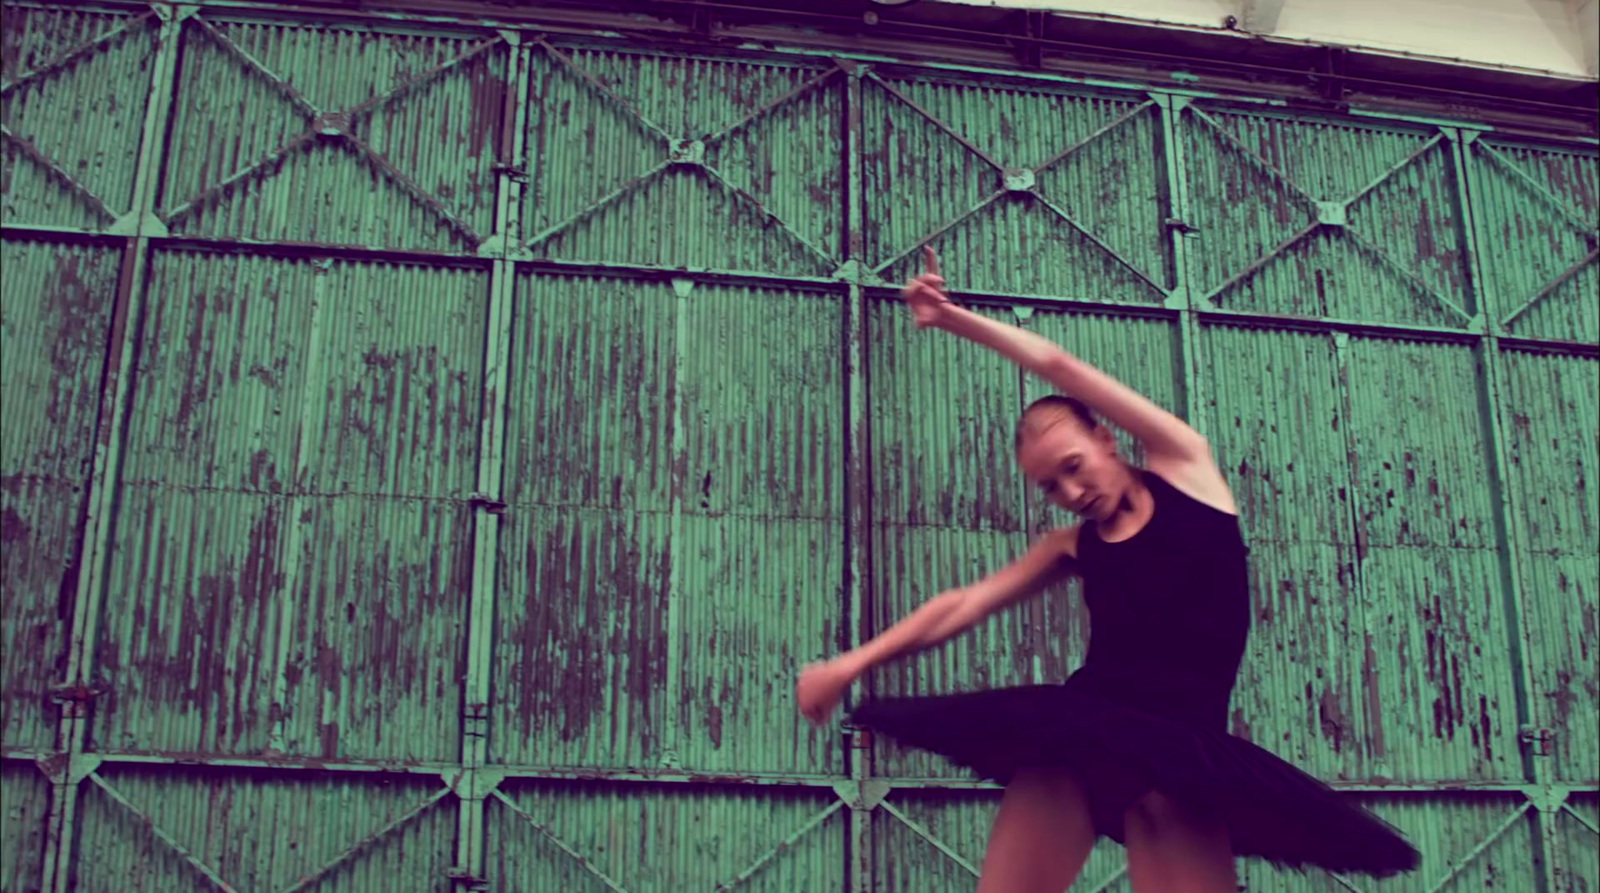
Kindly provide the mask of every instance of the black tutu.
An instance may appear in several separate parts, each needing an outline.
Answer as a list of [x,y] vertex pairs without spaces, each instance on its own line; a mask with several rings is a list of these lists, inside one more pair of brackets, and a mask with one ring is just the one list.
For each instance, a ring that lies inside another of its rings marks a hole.
[[950,695],[894,698],[870,702],[853,711],[846,724],[878,732],[903,744],[934,752],[984,777],[1005,785],[1019,768],[1058,765],[1074,772],[1087,788],[1096,832],[1124,844],[1122,811],[1154,788],[1183,803],[1220,818],[1228,827],[1235,856],[1259,858],[1279,867],[1301,871],[1315,867],[1343,873],[1387,877],[1416,868],[1420,855],[1396,829],[1320,781],[1255,744],[1220,730],[1141,710],[1109,698],[1076,677],[1064,684],[1024,686]]

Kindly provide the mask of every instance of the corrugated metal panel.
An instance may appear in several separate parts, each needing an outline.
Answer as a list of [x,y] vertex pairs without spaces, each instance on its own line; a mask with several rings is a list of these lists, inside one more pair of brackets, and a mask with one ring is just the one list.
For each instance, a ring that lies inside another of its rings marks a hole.
[[119,252],[99,247],[8,241],[0,244],[0,390],[5,423],[0,429],[0,579],[5,595],[0,613],[4,647],[0,647],[3,692],[0,696],[0,740],[7,746],[46,748],[54,745],[56,709],[47,702],[46,689],[60,680],[75,587],[78,538],[91,457],[109,323],[116,290]]
[[677,302],[668,284],[596,278],[525,276],[518,279],[516,323],[507,418],[505,495],[514,505],[582,505],[646,511],[670,511],[676,377]]
[[673,545],[671,519],[677,389],[678,300],[667,284],[570,277],[525,276],[518,280],[516,332],[509,381],[504,494],[511,508],[503,521],[496,616],[495,699],[490,746],[496,763],[638,766],[659,758],[667,712],[678,707],[666,700],[667,609]]
[[[1027,542],[1019,531],[976,531],[940,526],[906,526],[882,524],[874,527],[871,603],[867,614],[873,634],[887,628],[942,591],[964,585],[1011,562],[1026,549]],[[870,689],[857,689],[858,695],[938,694],[1029,683],[1037,679],[1043,658],[1039,644],[1043,631],[1031,626],[1032,612],[1010,611],[996,616],[949,643],[878,668],[869,678]],[[875,768],[879,775],[970,778],[970,772],[956,767],[938,757],[881,740]]]
[[0,769],[0,802],[5,806],[0,812],[0,889],[8,891],[24,891],[40,889],[45,841],[45,821],[51,805],[53,790],[47,778],[30,763],[8,761]]
[[[471,252],[492,230],[497,184],[493,169],[503,114],[508,50],[499,43],[409,89],[405,84],[474,51],[490,35],[407,34],[283,23],[234,23],[204,15],[186,20],[167,162],[159,208],[174,233]],[[319,136],[318,114],[382,158],[380,165],[357,143],[342,136]]]
[[1600,273],[1592,253],[1596,246],[1594,230],[1600,217],[1600,158],[1593,151],[1507,144],[1480,139],[1470,144],[1468,162],[1472,166],[1474,211],[1479,227],[1478,245],[1484,274],[1494,294],[1496,314],[1513,334],[1593,342],[1600,341],[1600,315],[1595,312],[1594,296],[1600,289]]
[[[439,780],[390,776],[306,774],[233,770],[199,773],[152,767],[104,767],[98,774],[115,792],[115,797],[91,781],[80,790],[80,830],[73,873],[75,890],[135,893],[214,888],[175,848],[159,839],[117,796],[147,816],[184,851],[237,890],[283,890],[343,855],[346,859],[310,888],[321,891],[450,891],[449,871],[457,825],[453,797],[432,804],[397,828],[379,833],[426,803],[441,787]],[[353,853],[347,851],[376,834],[371,844]]]
[[467,587],[469,518],[463,504],[447,500],[470,493],[475,472],[485,303],[482,274],[377,265],[337,266],[320,278],[311,263],[211,254],[156,255],[138,356],[128,446],[99,658],[115,687],[111,708],[95,713],[99,747],[255,754],[269,744],[284,597],[293,598],[284,725],[292,751],[324,757],[451,758],[457,751],[461,616]]
[[476,486],[489,278],[484,270],[402,264],[341,262],[331,268],[319,300],[314,347],[320,378],[309,383],[304,424],[308,438],[301,461],[305,492],[322,494],[377,494],[426,498],[466,498]]
[[683,657],[682,679],[668,691],[684,732],[677,749],[683,767],[701,771],[844,772],[835,730],[815,730],[800,717],[794,699],[794,674],[798,665],[837,654],[848,618],[844,608],[843,529],[837,520],[800,520],[739,516],[711,518],[685,515],[675,547],[679,569],[675,591]]
[[1531,649],[1533,722],[1555,728],[1555,776],[1567,781],[1594,784],[1600,764],[1600,683],[1594,670],[1600,649],[1600,559],[1595,554],[1600,535],[1600,472],[1595,432],[1600,429],[1600,367],[1595,359],[1512,351],[1504,354],[1506,374],[1501,402],[1502,424],[1509,443],[1508,482],[1527,538],[1520,569],[1524,609],[1521,619],[1524,647]]
[[[1359,890],[1506,890],[1527,891],[1539,889],[1535,878],[1536,836],[1526,815],[1494,837],[1496,831],[1522,802],[1520,794],[1452,792],[1443,796],[1346,794],[1353,801],[1401,829],[1422,854],[1422,863],[1414,873],[1380,883],[1360,878],[1353,881]],[[1350,887],[1317,870],[1305,874],[1277,870],[1255,859],[1238,862],[1241,888],[1288,893],[1325,893]],[[1478,852],[1472,852],[1493,835],[1494,839]]]
[[490,745],[493,762],[531,765],[627,767],[659,763],[668,711],[681,709],[667,681],[667,606],[672,558],[671,517],[668,513],[514,506],[502,528],[496,623],[493,717]]
[[[541,113],[529,116],[530,171],[536,171],[524,210],[525,235],[540,255],[568,259],[821,275],[832,274],[842,247],[839,207],[842,78],[835,76],[813,85],[742,127],[742,122],[819,76],[823,69],[758,62],[650,55],[570,47],[538,49],[533,54],[533,104]],[[749,198],[737,196],[729,185],[748,191]],[[684,162],[658,171],[670,158]]]
[[233,491],[181,490],[159,485],[131,485],[122,487],[94,670],[111,688],[96,704],[90,741],[96,750],[202,752],[232,754],[258,754],[267,748],[282,596],[286,501],[277,497]]
[[[779,892],[845,890],[847,812],[830,789],[807,791],[676,785],[661,786],[509,783],[502,788],[515,808],[497,800],[488,806],[489,881],[495,889],[523,891],[594,890],[664,891],[730,889]],[[598,872],[618,886],[608,886],[594,874]]]
[[1568,805],[1573,812],[1582,817],[1587,826],[1572,815],[1561,815],[1558,819],[1560,872],[1557,876],[1564,886],[1559,889],[1580,891],[1600,889],[1600,842],[1594,829],[1600,826],[1600,796],[1592,791],[1572,794]]
[[1232,701],[1231,729],[1323,779],[1366,779],[1371,750],[1383,748],[1382,738],[1371,739],[1367,712],[1377,708],[1362,686],[1373,652],[1362,644],[1365,620],[1352,575],[1355,560],[1342,403],[1333,348],[1327,335],[1215,325],[1201,329],[1200,349],[1206,395],[1203,425],[1235,497],[1250,555],[1255,624]]
[[[893,792],[885,803],[901,815],[896,815],[881,807],[872,814],[872,845],[877,868],[874,890],[884,893],[972,890],[976,878],[962,863],[980,870],[1000,799],[995,791],[951,791],[933,792],[905,789]],[[1122,846],[1103,838],[1093,851],[1078,880],[1067,893],[1129,893],[1126,877],[1107,882],[1124,867],[1126,859]]]
[[[947,276],[955,289],[1095,298],[1147,303],[1163,300],[1157,285],[1170,286],[1170,246],[1161,222],[1169,212],[1164,201],[1166,177],[1160,158],[1160,119],[1147,97],[1086,95],[886,77],[869,80],[863,90],[863,169],[867,184],[864,254],[874,266],[887,263],[974,210],[1008,185],[1004,173],[994,165],[1026,171],[1016,186],[1033,179],[1040,195],[1093,236],[1092,240],[1034,196],[1022,191],[1005,194],[937,239],[937,246],[950,260]],[[892,281],[904,280],[921,262],[915,253],[883,272]]]
[[226,490],[261,493],[288,493],[295,488],[301,407],[310,367],[306,354],[311,334],[316,267],[309,261],[210,253],[156,252],[152,257],[139,344],[134,360],[132,404],[123,454],[123,484]]
[[[795,664],[834,650],[842,638],[843,421],[839,326],[817,323],[839,313],[836,303],[813,295],[701,285],[677,295],[663,285],[537,276],[523,281],[510,416],[508,502],[515,508],[502,543],[505,598],[499,606],[501,628],[512,631],[497,648],[498,688],[507,694],[494,746],[497,760],[624,767],[659,760],[669,710],[686,736],[675,756],[684,767],[711,770],[813,771],[838,759],[819,734],[799,725],[791,702]],[[666,665],[669,599],[674,599],[684,667]],[[573,505],[641,512],[624,516],[570,510]],[[673,538],[673,507],[681,509],[681,537]],[[756,734],[773,720],[791,732]],[[561,610],[524,607],[525,595]],[[774,610],[750,614],[751,598]],[[772,628],[756,617],[783,617]]]
[[[1209,107],[1184,111],[1179,131],[1184,144],[1191,222],[1199,231],[1189,245],[1190,276],[1198,292],[1228,309],[1463,328],[1473,303],[1466,289],[1465,252],[1449,145],[1429,131],[1363,127],[1243,113]],[[1285,247],[1289,239],[1320,221],[1327,224]]]
[[[1012,425],[1021,407],[1017,367],[991,351],[936,331],[917,332],[898,298],[870,302],[868,313],[872,460],[872,513],[876,523],[980,530],[1023,531],[1024,485],[1012,457]],[[995,308],[980,308],[984,316],[1015,324],[1014,314]]]
[[729,514],[761,518],[842,519],[844,508],[844,394],[840,302],[837,297],[763,289],[698,286],[680,303],[679,330],[686,336],[678,385],[681,391],[685,449],[683,510],[715,517]]
[[130,209],[158,21],[152,16],[6,5],[0,71],[7,85],[1,117],[13,136],[4,139],[3,214],[6,224],[34,224],[99,230],[105,228]]
[[298,581],[291,591],[295,606],[286,674],[288,697],[284,722],[285,752],[328,758],[449,761],[458,758],[462,709],[460,681],[465,674],[465,622],[472,567],[472,512],[464,503],[417,498],[350,496],[299,501],[304,525]]
[[1406,780],[1512,779],[1520,773],[1513,660],[1504,627],[1505,594],[1502,588],[1493,492],[1479,483],[1493,474],[1480,400],[1481,363],[1470,347],[1395,340],[1351,339],[1349,362],[1353,473],[1364,551],[1361,568],[1366,598],[1366,628],[1380,662],[1369,693],[1382,703],[1384,752],[1395,778]]
[[[869,304],[872,462],[873,564],[868,615],[872,633],[889,627],[932,596],[998,569],[1025,550],[1023,485],[1011,459],[1010,426],[1021,406],[1017,371],[996,354],[936,332],[916,333],[901,302],[892,298]],[[1010,611],[951,644],[878,669],[871,682],[874,694],[931,693],[1028,682],[1035,678],[1033,632],[1027,629],[1028,615]],[[880,773],[925,776],[961,774],[938,759],[884,743],[877,766]],[[980,311],[994,318],[1015,321],[1011,313],[991,308]]]
[[680,685],[683,738],[677,749],[683,766],[706,770],[843,771],[833,734],[815,731],[800,718],[793,700],[793,671],[800,663],[837,653],[847,620],[843,598],[844,394],[839,301],[831,297],[756,289],[698,287],[680,302],[679,329],[687,335],[679,377],[684,425],[681,538],[674,544],[678,571],[674,592],[684,660]]

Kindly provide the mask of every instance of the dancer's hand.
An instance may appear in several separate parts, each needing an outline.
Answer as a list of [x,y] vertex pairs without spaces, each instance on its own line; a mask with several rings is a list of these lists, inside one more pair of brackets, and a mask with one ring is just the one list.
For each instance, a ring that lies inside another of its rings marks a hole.
[[953,305],[944,289],[945,281],[939,271],[939,261],[937,255],[930,246],[923,246],[925,269],[923,273],[909,281],[902,289],[902,296],[912,312],[915,324],[919,329],[939,325]]
[[837,660],[811,664],[802,670],[797,683],[797,704],[802,715],[815,725],[821,725],[829,719],[856,675],[849,667]]

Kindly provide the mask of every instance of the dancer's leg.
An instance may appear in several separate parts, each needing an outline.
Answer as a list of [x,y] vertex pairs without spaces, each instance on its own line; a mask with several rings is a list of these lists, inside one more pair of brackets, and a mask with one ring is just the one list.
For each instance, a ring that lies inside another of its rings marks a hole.
[[1035,768],[1020,770],[1007,786],[991,832],[977,893],[1062,893],[1072,884],[1087,859],[1096,839],[1084,787],[1072,774],[1060,769]]
[[1152,791],[1126,810],[1124,818],[1129,877],[1134,893],[1236,893],[1238,886],[1234,857],[1226,827],[1220,823],[1195,814],[1160,792]]

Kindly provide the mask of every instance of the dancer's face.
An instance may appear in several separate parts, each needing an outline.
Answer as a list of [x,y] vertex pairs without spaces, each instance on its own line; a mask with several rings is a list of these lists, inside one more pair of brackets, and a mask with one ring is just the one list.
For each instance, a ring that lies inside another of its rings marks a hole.
[[1100,521],[1115,514],[1130,479],[1127,467],[1118,456],[1114,436],[1103,424],[1091,430],[1069,412],[1038,412],[1038,419],[1030,419],[1017,453],[1023,471],[1054,503],[1086,519]]

